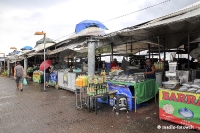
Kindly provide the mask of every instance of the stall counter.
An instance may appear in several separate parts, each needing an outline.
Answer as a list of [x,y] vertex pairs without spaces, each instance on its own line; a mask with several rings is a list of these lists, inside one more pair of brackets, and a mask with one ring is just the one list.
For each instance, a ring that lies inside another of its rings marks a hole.
[[139,104],[147,101],[156,96],[159,87],[155,79],[148,79],[143,82],[135,83],[125,82],[121,82],[111,81],[108,83],[116,84],[121,85],[119,84],[125,85],[134,86],[134,88],[136,92],[137,101],[136,99],[137,104]]

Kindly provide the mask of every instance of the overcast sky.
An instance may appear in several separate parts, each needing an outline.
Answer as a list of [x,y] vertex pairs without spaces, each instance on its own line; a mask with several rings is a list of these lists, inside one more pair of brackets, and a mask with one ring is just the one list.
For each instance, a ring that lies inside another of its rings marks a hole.
[[[51,38],[55,40],[74,32],[76,24],[84,20],[97,20],[101,22],[104,22],[113,18],[151,6],[162,2],[166,0],[97,0],[33,0],[0,0],[0,38],[1,44],[0,53],[3,52],[8,53],[14,51],[9,48],[14,45],[18,50],[25,46],[30,46],[34,47],[37,41],[43,37],[41,36],[36,36],[33,34],[37,31],[44,31],[47,33],[47,37]],[[131,26],[142,23],[173,12],[200,0],[170,0],[168,2],[127,16],[104,23],[108,29],[107,33],[122,29]]]

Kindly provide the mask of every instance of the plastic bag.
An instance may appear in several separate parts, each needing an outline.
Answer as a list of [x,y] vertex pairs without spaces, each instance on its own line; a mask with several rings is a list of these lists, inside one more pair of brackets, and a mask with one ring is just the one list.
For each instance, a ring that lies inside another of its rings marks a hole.
[[26,78],[24,78],[23,81],[23,85],[27,85],[28,84]]

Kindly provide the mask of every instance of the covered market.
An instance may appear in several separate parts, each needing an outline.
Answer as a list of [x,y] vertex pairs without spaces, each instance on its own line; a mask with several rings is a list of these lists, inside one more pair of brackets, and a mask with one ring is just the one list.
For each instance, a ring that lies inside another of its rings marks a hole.
[[[155,102],[159,104],[159,119],[164,120],[191,127],[200,131],[200,125],[199,121],[200,115],[199,109],[200,103],[200,25],[200,2],[198,2],[175,12],[141,24],[126,28],[108,34],[104,31],[109,29],[101,22],[92,20],[85,20],[77,24],[75,28],[75,32],[68,38],[60,42],[56,42],[46,37],[36,42],[36,46],[33,48],[26,46],[19,51],[15,50],[6,57],[7,65],[7,75],[10,76],[13,72],[16,61],[20,61],[24,60],[23,64],[26,78],[38,83],[43,83],[47,87],[52,86],[56,88],[64,89],[74,92],[76,97],[75,104],[77,108],[81,108],[86,107],[90,110],[95,110],[96,115],[101,103],[109,104],[118,116],[121,110],[130,111],[135,111],[142,106],[147,106],[150,99],[155,98]],[[182,58],[181,54],[187,54],[186,58]],[[118,56],[122,57],[121,61],[116,60]],[[169,60],[165,58],[169,52]],[[140,54],[145,50],[147,54]],[[108,63],[105,58],[110,60]],[[49,73],[49,77],[45,76]]]

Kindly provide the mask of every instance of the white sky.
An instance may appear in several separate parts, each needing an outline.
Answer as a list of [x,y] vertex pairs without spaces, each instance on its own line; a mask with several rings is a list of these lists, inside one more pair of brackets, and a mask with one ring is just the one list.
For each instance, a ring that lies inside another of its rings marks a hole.
[[[15,46],[18,50],[26,46],[30,46],[34,47],[37,41],[43,37],[41,36],[36,36],[33,34],[37,31],[43,31],[47,33],[47,37],[51,38],[55,40],[62,37],[66,35],[74,32],[76,24],[82,21],[87,19],[92,20],[97,20],[101,22],[104,22],[108,20],[149,6],[165,1],[166,0],[98,0],[100,1],[94,0],[40,0],[0,0],[0,38],[1,44],[0,53],[3,52],[7,54],[14,50],[10,50],[10,47]],[[165,15],[180,9],[200,0],[171,0],[168,2],[160,5],[140,12],[105,23],[105,26],[109,29],[107,33],[122,29],[131,26]]]

